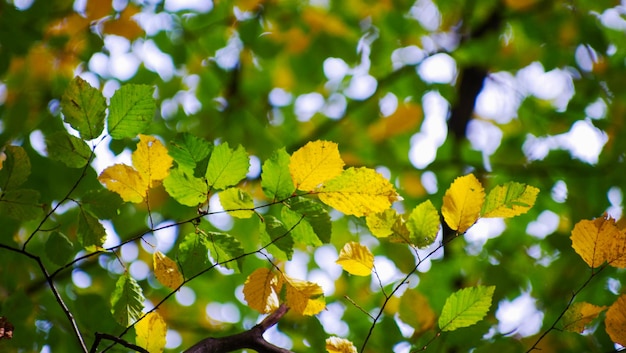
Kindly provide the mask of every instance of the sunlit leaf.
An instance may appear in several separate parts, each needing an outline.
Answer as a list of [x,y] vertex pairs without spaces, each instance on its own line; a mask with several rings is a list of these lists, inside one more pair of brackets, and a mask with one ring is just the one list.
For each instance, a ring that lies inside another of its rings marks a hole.
[[140,321],[134,326],[136,334],[136,343],[141,347],[145,348],[148,352],[153,353],[161,352],[165,349],[167,328],[166,324],[162,317],[155,311],[149,313]]
[[41,204],[39,204],[40,193],[36,190],[24,189],[19,189],[15,190],[10,190],[0,194],[0,214],[17,220],[26,221],[36,218],[42,215],[43,209]]
[[247,176],[249,168],[249,158],[243,147],[239,146],[234,150],[229,147],[228,143],[224,142],[214,148],[210,158],[206,173],[206,178],[210,188],[218,190],[222,190],[230,186],[234,186]]
[[353,275],[364,276],[370,275],[374,265],[374,257],[370,250],[367,247],[356,242],[349,242],[344,245],[340,252],[336,263],[340,265],[345,271]]
[[104,128],[104,121],[106,109],[106,102],[102,93],[79,76],[76,76],[69,84],[64,93],[61,100],[61,110],[64,117],[64,121],[71,125],[74,129],[78,131],[81,137],[86,140],[90,140],[99,137]]
[[346,339],[333,336],[326,339],[326,349],[328,353],[356,353],[358,352],[356,348],[352,342]]
[[169,144],[169,154],[177,163],[179,169],[189,172],[189,174],[194,175],[194,171],[199,163],[204,160],[210,155],[213,148],[213,145],[207,141],[198,137],[185,132]]
[[132,154],[132,160],[133,166],[139,173],[142,179],[148,183],[147,188],[155,187],[156,183],[167,177],[173,160],[169,155],[166,148],[163,145],[156,137],[143,135],[140,134],[137,148]]
[[163,184],[168,194],[181,204],[192,207],[196,207],[201,204],[207,202],[207,191],[208,187],[205,181],[192,175],[193,171],[189,171],[185,169],[176,168],[171,170],[169,175],[163,180]]
[[281,217],[287,229],[290,230],[290,234],[294,241],[294,242],[312,246],[320,246],[323,244],[315,232],[312,226],[305,220],[305,216],[296,212],[285,206],[281,211]]
[[408,218],[406,225],[410,233],[411,243],[419,248],[423,248],[428,246],[434,242],[441,226],[439,213],[430,200],[428,200],[423,202],[414,208]]
[[232,216],[238,218],[251,218],[254,214],[254,203],[251,195],[247,192],[235,187],[229,188],[219,193],[220,202],[223,208]]
[[436,315],[434,311],[431,307],[426,297],[419,292],[413,289],[405,290],[405,292],[400,299],[400,302],[398,312],[400,320],[414,328],[414,337],[418,336],[422,333],[429,330],[434,327],[436,320]]
[[124,85],[114,93],[110,101],[109,112],[107,124],[109,134],[113,139],[133,138],[139,134],[144,132],[152,121],[154,117],[156,106],[153,96],[154,88],[147,85],[128,84]]
[[4,151],[6,158],[2,164],[2,169],[0,169],[0,189],[5,190],[13,189],[24,183],[27,179],[31,172],[31,167],[30,160],[24,149],[19,146],[9,146],[11,145],[5,147]]
[[616,225],[615,220],[609,217],[600,217],[594,220],[581,220],[575,226],[570,237],[572,241],[572,247],[590,267],[595,268],[600,266],[606,262],[615,267],[626,267],[626,234],[620,231]]
[[438,321],[439,326],[442,331],[452,331],[464,327],[470,326],[482,320],[489,310],[491,305],[493,294],[496,286],[477,286],[462,289],[454,293],[447,298],[443,308],[442,313]]
[[74,246],[72,242],[62,233],[55,231],[51,232],[46,241],[45,248],[46,255],[51,262],[59,266],[64,266],[74,253]]
[[514,182],[510,182],[503,185],[496,186],[488,194],[482,209],[482,217],[513,217],[525,213],[534,205],[539,189],[532,186]]
[[312,191],[325,182],[341,174],[343,170],[344,163],[340,156],[337,144],[333,142],[319,141],[310,142],[292,154],[289,165],[289,170],[294,184],[297,189],[305,191]]
[[59,131],[49,135],[45,138],[48,154],[51,159],[62,162],[69,167],[76,168],[82,168],[88,163],[92,155],[92,152],[88,145],[81,139],[64,132]]
[[253,309],[263,314],[272,312],[278,308],[279,306],[278,292],[280,291],[279,282],[279,278],[266,268],[257,268],[246,280],[243,289],[244,298],[249,306]]
[[443,199],[443,205],[441,211],[445,221],[451,229],[456,231],[462,234],[478,220],[484,202],[485,196],[484,190],[478,179],[472,173],[464,176],[456,178],[450,187],[446,192]]
[[140,173],[132,167],[122,164],[116,164],[105,169],[97,179],[106,186],[106,188],[119,194],[124,201],[129,202],[138,203],[143,202],[148,190],[148,182],[144,180]]
[[153,254],[153,264],[154,272],[155,276],[159,282],[169,288],[174,289],[178,289],[181,284],[183,283],[184,279],[182,275],[179,271],[177,263],[159,251],[155,251]]
[[261,230],[260,233],[260,237],[263,245],[268,245],[267,250],[276,257],[283,260],[291,260],[293,251],[294,242],[286,226],[279,220],[275,217],[267,214],[264,218],[264,222],[260,223]]
[[325,302],[323,296],[323,291],[320,286],[312,282],[300,280],[284,276],[286,289],[286,304],[297,313],[304,315],[314,315],[325,309]]
[[118,323],[125,327],[129,326],[142,316],[143,303],[145,299],[141,288],[134,278],[133,279],[127,271],[117,280],[115,288],[111,296],[111,312]]
[[613,342],[617,343],[623,346],[626,346],[626,295],[622,294],[609,308],[606,313],[605,321],[606,331]]
[[390,208],[378,213],[373,213],[366,216],[366,223],[371,233],[375,236],[381,238],[387,237],[393,234],[393,227],[400,217],[395,209]]
[[326,243],[330,242],[332,228],[330,216],[327,211],[320,203],[305,197],[293,197],[286,201],[286,203],[290,210],[304,217],[301,222],[310,225],[312,231],[322,243]]
[[383,211],[391,206],[393,202],[400,200],[400,198],[392,184],[380,174],[372,169],[362,167],[360,168],[349,168],[335,178],[325,183],[318,191],[319,199],[326,204],[348,215],[362,216]]
[[567,310],[563,316],[560,322],[562,329],[572,332],[582,333],[585,329],[602,311],[606,310],[607,306],[598,306],[584,302],[572,304]]
[[201,272],[210,266],[208,254],[208,242],[205,236],[197,233],[190,233],[184,237],[183,241],[179,245],[177,258],[180,263],[183,273],[186,278],[189,278]]
[[295,189],[289,170],[290,157],[283,147],[275,152],[262,164],[261,185],[264,192],[267,197],[272,200],[282,200],[292,195]]
[[81,209],[79,215],[77,235],[80,242],[87,251],[95,251],[101,249],[106,239],[106,231],[98,219],[83,209]]
[[243,249],[240,242],[231,235],[223,233],[203,230],[201,234],[206,237],[207,245],[210,254],[214,261],[222,266],[239,272],[241,268]]

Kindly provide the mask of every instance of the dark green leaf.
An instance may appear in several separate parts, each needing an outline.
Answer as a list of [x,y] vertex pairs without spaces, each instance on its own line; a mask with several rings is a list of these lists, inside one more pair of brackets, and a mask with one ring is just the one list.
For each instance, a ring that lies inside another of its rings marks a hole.
[[288,200],[287,203],[292,211],[304,216],[304,220],[311,226],[313,231],[319,239],[324,243],[330,242],[332,229],[330,217],[327,210],[319,203],[310,199],[302,197],[295,197]]
[[133,279],[127,271],[117,280],[115,289],[111,295],[111,312],[118,323],[125,327],[129,326],[142,316],[143,303],[145,299],[141,288],[134,278]]
[[106,239],[106,231],[98,219],[85,210],[81,208],[79,215],[78,226],[78,239],[85,249],[89,251],[94,251],[101,248]]
[[83,139],[90,140],[99,136],[103,132],[106,106],[106,102],[104,97],[101,92],[93,87],[79,76],[76,76],[70,83],[62,97],[61,102],[61,107],[65,122],[69,123],[72,127],[78,131]]
[[24,221],[30,220],[38,217],[42,215],[42,206],[38,203],[40,195],[38,191],[27,189],[20,189],[16,190],[5,191],[0,197],[0,214],[5,215],[14,219]]
[[261,241],[263,246],[268,245],[267,249],[276,257],[282,260],[291,260],[293,253],[293,247],[294,243],[290,233],[283,223],[275,217],[270,215],[264,216],[264,221],[261,225],[260,234]]
[[183,241],[179,244],[177,260],[179,261],[185,278],[189,278],[201,272],[210,266],[208,255],[208,244],[206,236],[195,233],[191,233],[186,235]]
[[0,169],[0,189],[5,190],[12,189],[18,187],[26,181],[31,172],[31,167],[30,160],[24,149],[19,146],[6,146],[5,151],[6,159],[2,164],[2,169]]
[[203,230],[201,233],[205,238],[209,252],[213,260],[220,265],[233,270],[236,272],[240,272],[241,268],[243,249],[239,241],[232,236],[228,234]]
[[118,194],[105,189],[99,189],[95,190],[92,190],[88,192],[82,197],[81,202],[84,208],[100,219],[111,219],[119,214],[118,210],[123,203],[123,201]]
[[64,266],[74,253],[74,247],[72,242],[62,233],[55,231],[49,234],[49,236],[46,242],[45,250],[46,254],[50,261],[59,266]]
[[49,157],[54,160],[61,162],[72,168],[82,168],[88,163],[92,155],[92,152],[88,145],[81,139],[64,132],[58,131],[46,137],[46,143]]

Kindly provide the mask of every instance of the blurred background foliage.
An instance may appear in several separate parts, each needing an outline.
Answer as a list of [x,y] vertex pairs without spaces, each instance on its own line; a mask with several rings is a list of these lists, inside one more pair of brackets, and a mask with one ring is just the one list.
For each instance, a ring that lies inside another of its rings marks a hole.
[[[477,284],[496,285],[493,310],[481,324],[440,336],[428,349],[439,352],[515,352],[527,350],[554,321],[590,271],[571,248],[570,231],[577,221],[608,213],[618,219],[622,216],[626,145],[624,117],[626,110],[626,5],[615,0],[414,0],[291,0],[181,1],[67,0],[0,0],[0,144],[23,145],[31,159],[32,172],[26,186],[40,191],[44,208],[55,204],[71,189],[81,172],[46,158],[43,137],[64,127],[60,115],[60,97],[71,78],[79,74],[109,97],[124,82],[155,85],[159,112],[148,132],[169,142],[184,131],[209,140],[243,145],[256,161],[265,161],[275,149],[286,147],[290,153],[308,141],[320,139],[336,141],[347,164],[375,167],[395,184],[405,201],[395,206],[406,211],[428,198],[439,208],[443,194],[454,178],[473,171],[488,189],[502,182],[519,181],[541,189],[537,203],[528,214],[506,221],[482,222],[426,263],[408,284],[424,294],[435,313],[440,313],[445,298],[456,289]],[[371,247],[386,290],[415,265],[415,256],[401,245],[382,243],[370,236],[362,220],[336,215],[331,243],[316,249],[300,248],[291,270],[312,281],[322,279],[329,309],[317,319],[287,315],[272,333],[272,341],[296,351],[323,351],[323,340],[330,335],[348,337],[359,347],[372,323],[360,308],[372,313],[384,300],[376,280],[338,275],[334,257],[345,242],[358,239]],[[246,275],[266,262],[249,257],[241,274],[213,271],[193,282],[160,310],[169,326],[168,348],[178,352],[206,336],[221,336],[251,327],[258,316],[241,301],[241,287]],[[18,254],[3,252],[0,258],[0,315],[9,316],[16,326],[14,339],[0,342],[0,351],[76,351],[67,321],[43,282],[38,268]],[[120,332],[107,307],[114,280],[123,269],[114,254],[105,254],[59,276],[58,284],[89,341],[95,331]],[[434,330],[417,335],[397,318],[399,300],[392,300],[386,317],[375,327],[367,352],[408,351],[431,340]],[[599,320],[583,335],[554,331],[539,344],[544,352],[604,352],[615,349]],[[111,246],[147,228],[147,209],[127,204],[106,224]],[[103,189],[95,177],[112,159],[128,155],[137,142],[104,140],[96,151],[99,155],[74,194]],[[606,269],[579,296],[597,305],[611,304],[622,290],[623,271]],[[236,235],[248,251],[258,245],[258,219],[232,221],[227,216],[210,219],[216,228]],[[153,216],[160,224],[188,218],[196,213],[155,191]],[[37,223],[19,223],[0,214],[1,242],[12,245],[21,243]],[[126,246],[119,255],[128,267],[148,268],[152,249],[139,243]],[[77,207],[69,204],[54,215],[54,224],[67,234],[75,234]],[[145,271],[141,284],[148,299],[154,303],[168,293]],[[257,164],[248,176],[245,186],[263,203]],[[45,233],[34,240],[32,252],[44,251]],[[193,228],[180,226],[170,240],[174,243]],[[426,309],[408,305],[416,316]]]

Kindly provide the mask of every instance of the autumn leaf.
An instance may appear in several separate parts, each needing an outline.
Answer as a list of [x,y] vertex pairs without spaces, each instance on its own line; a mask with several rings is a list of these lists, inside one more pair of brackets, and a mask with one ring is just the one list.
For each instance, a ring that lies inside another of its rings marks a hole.
[[139,7],[131,3],[126,6],[126,7],[116,18],[104,21],[103,28],[103,33],[118,35],[126,38],[132,41],[143,34],[143,29],[139,25],[132,17],[141,11]]
[[161,316],[155,311],[149,313],[140,321],[134,326],[136,334],[136,344],[144,348],[150,353],[161,352],[163,351],[166,343],[166,339],[167,327],[165,322]]
[[244,298],[249,306],[253,309],[263,314],[270,313],[277,309],[280,305],[278,295],[282,286],[279,280],[279,277],[274,274],[267,268],[259,268],[249,275],[244,284],[243,290]]
[[464,327],[470,326],[480,321],[488,313],[491,304],[495,286],[477,286],[462,289],[454,293],[447,298],[443,308],[442,313],[438,321],[439,326],[442,331],[452,331]]
[[563,329],[572,332],[582,333],[585,329],[602,311],[606,310],[606,306],[598,306],[584,302],[575,303],[568,308],[561,321],[561,325]]
[[118,193],[123,200],[127,202],[139,203],[144,201],[147,191],[147,184],[143,179],[138,171],[131,167],[123,164],[116,164],[105,169],[97,179],[106,186],[110,190]]
[[456,178],[450,187],[446,192],[443,199],[443,205],[441,211],[445,221],[451,229],[456,231],[461,234],[465,233],[478,219],[484,202],[485,196],[484,190],[478,179],[472,173],[464,176]]
[[326,339],[326,349],[328,353],[357,353],[357,349],[352,342],[346,339],[334,336]]
[[510,182],[503,185],[498,185],[489,192],[482,208],[482,217],[488,218],[491,217],[512,217],[526,213],[534,204],[540,189],[531,186],[514,182]]
[[416,290],[412,289],[408,289],[401,297],[398,312],[400,320],[414,328],[414,337],[418,336],[422,333],[434,327],[436,320],[436,314],[430,306],[426,297]]
[[598,267],[607,262],[612,266],[621,268],[626,266],[626,234],[619,230],[612,218],[606,216],[591,220],[582,220],[577,223],[572,231],[570,238],[572,242],[572,246],[577,254],[592,268]]
[[371,233],[375,236],[379,238],[384,238],[389,236],[393,234],[393,227],[400,217],[395,209],[390,208],[378,213],[367,214],[366,219],[366,224]]
[[173,160],[168,154],[167,150],[159,140],[155,137],[140,134],[136,151],[133,152],[132,157],[132,162],[134,167],[139,173],[143,180],[147,182],[147,188],[155,187],[156,183],[162,180],[168,176]]
[[395,112],[389,116],[378,119],[375,123],[370,125],[367,132],[374,142],[378,142],[403,133],[412,132],[416,130],[423,117],[422,109],[419,105],[412,103],[408,103],[399,105]]
[[317,192],[321,201],[330,206],[348,215],[354,215],[358,217],[374,213],[381,212],[390,207],[392,203],[401,199],[392,184],[380,174],[372,169],[363,167],[359,168],[349,168],[335,178],[325,183]]
[[337,144],[333,142],[319,141],[310,142],[292,154],[289,164],[289,170],[294,184],[297,189],[305,191],[312,191],[325,182],[341,174],[343,170],[344,163],[340,156]]
[[428,246],[434,242],[441,226],[439,214],[430,200],[427,200],[415,207],[411,213],[406,223],[406,226],[410,234],[411,243],[419,248],[423,248]]
[[167,287],[173,289],[178,289],[184,281],[183,277],[178,268],[177,263],[159,251],[155,251],[153,254],[153,262],[154,274],[158,281]]
[[374,257],[370,250],[367,247],[355,242],[349,242],[344,245],[340,252],[336,263],[340,265],[345,271],[353,275],[364,276],[370,275],[374,264]]
[[605,321],[606,331],[613,342],[617,343],[623,346],[626,346],[626,295],[622,294],[609,308],[606,314]]
[[317,314],[325,308],[325,302],[322,288],[317,284],[307,281],[291,278],[285,275],[283,275],[285,281],[286,291],[286,304],[297,313],[308,316]]

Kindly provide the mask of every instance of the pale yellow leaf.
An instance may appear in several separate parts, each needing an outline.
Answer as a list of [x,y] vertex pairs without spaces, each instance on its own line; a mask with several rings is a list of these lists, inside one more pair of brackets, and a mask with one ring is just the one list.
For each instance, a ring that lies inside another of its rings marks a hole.
[[297,189],[305,191],[312,191],[324,182],[333,178],[340,174],[343,170],[344,163],[340,156],[337,144],[333,142],[317,140],[319,141],[310,142],[292,154],[289,165],[289,169],[293,182]]
[[328,353],[357,353],[357,349],[352,342],[346,339],[333,336],[326,339],[326,349]]
[[581,302],[579,303],[575,303],[569,307],[563,316],[561,323],[563,329],[572,332],[582,333],[588,324],[592,322],[600,313],[606,309],[606,306],[598,306],[585,302]]
[[390,207],[392,203],[401,199],[392,184],[380,174],[373,169],[363,167],[359,168],[349,168],[335,178],[325,183],[322,187],[318,189],[319,199],[326,204],[348,215],[362,216],[371,214],[381,212]]
[[314,315],[322,311],[325,307],[325,303],[322,288],[318,285],[312,282],[300,280],[284,276],[286,291],[286,304],[296,312],[305,315]]
[[140,321],[135,325],[136,337],[136,341],[137,345],[145,348],[148,352],[153,353],[163,352],[166,342],[166,336],[167,328],[165,322],[162,317],[155,311],[149,313]]
[[282,284],[278,277],[267,268],[258,268],[250,275],[249,275],[244,284],[243,290],[244,298],[251,308],[265,314],[272,312],[279,307],[279,303],[278,294],[282,286]]
[[390,208],[381,212],[373,214],[366,215],[366,223],[371,233],[375,236],[381,238],[388,237],[394,233],[393,228],[399,217],[395,209]]
[[443,199],[443,205],[441,211],[445,221],[451,229],[456,231],[461,235],[478,220],[485,198],[484,189],[478,179],[472,173],[464,176],[456,178],[450,187],[446,192]]
[[336,263],[340,265],[345,271],[353,275],[364,276],[370,275],[374,264],[374,256],[368,248],[356,242],[349,242],[344,245],[340,252]]
[[104,184],[111,191],[118,193],[124,201],[129,202],[139,203],[143,201],[148,190],[148,183],[143,178],[140,173],[131,167],[123,164],[116,164],[105,169],[98,178],[99,181]]
[[609,308],[606,314],[605,321],[606,331],[613,342],[617,343],[623,346],[626,346],[626,295],[622,294]]
[[582,220],[577,223],[572,231],[571,238],[573,248],[590,267],[595,268],[600,266],[606,262],[613,266],[622,268],[626,266],[626,235],[616,227],[615,220],[609,217],[600,217],[594,220]]
[[254,214],[254,203],[251,195],[247,192],[236,187],[230,188],[223,191],[218,194],[222,207],[232,216],[238,218],[251,218]]
[[132,160],[134,168],[140,173],[142,177],[148,184],[147,188],[154,187],[158,181],[162,180],[168,176],[173,160],[169,155],[167,150],[159,140],[153,136],[139,135],[140,140],[135,151],[132,153]]
[[156,277],[158,281],[167,287],[173,289],[177,289],[184,281],[184,279],[178,268],[177,263],[159,251],[155,251],[153,254],[153,262],[154,272]]

